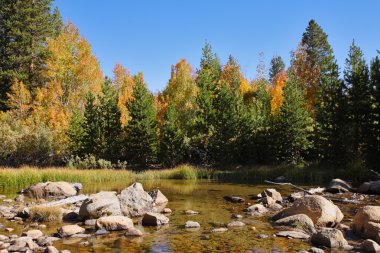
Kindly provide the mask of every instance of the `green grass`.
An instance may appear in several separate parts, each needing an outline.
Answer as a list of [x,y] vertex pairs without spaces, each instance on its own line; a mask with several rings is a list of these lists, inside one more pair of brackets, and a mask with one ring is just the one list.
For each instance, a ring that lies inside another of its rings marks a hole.
[[194,180],[204,178],[211,178],[213,174],[212,170],[202,169],[187,165],[182,165],[172,169],[150,170],[139,172],[134,172],[127,170],[112,170],[108,169],[90,170],[83,170],[64,168],[38,168],[32,167],[10,168],[4,168],[0,169],[0,189],[15,188],[20,189],[24,189],[33,184],[50,181],[57,181],[78,182],[84,184],[103,184],[129,182],[135,181],[146,180],[173,179],[179,179]]

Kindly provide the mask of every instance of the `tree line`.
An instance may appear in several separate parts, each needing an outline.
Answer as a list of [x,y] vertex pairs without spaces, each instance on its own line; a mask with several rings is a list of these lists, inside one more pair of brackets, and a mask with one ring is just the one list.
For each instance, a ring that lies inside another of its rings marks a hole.
[[171,67],[171,76],[163,91],[153,94],[148,90],[142,73],[132,74],[120,64],[115,65],[113,78],[104,77],[97,59],[92,53],[90,45],[71,22],[63,24],[58,9],[52,10],[52,0],[35,0],[19,1],[3,0],[0,5],[0,144],[0,163],[4,165],[32,164],[37,165],[55,165],[70,164],[77,167],[114,167],[160,165],[170,167],[183,163],[217,166],[222,165],[323,163],[343,167],[350,163],[359,163],[375,169],[380,160],[380,59],[378,54],[368,64],[358,44],[352,41],[343,70],[339,68],[326,33],[314,20],[310,20],[297,48],[291,52],[291,60],[288,69],[280,56],[274,56],[270,62],[268,76],[262,55],[258,66],[256,78],[249,80],[243,75],[237,60],[231,56],[223,65],[208,43],[205,44],[199,67],[195,70],[184,58]]

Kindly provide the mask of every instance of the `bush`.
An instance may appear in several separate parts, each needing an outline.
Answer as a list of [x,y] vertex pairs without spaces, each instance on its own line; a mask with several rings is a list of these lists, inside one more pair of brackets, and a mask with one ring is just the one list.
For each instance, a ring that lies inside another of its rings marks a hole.
[[118,166],[118,165],[123,166],[124,166],[124,164],[119,162],[118,163],[117,165],[114,165],[109,161],[102,159],[97,159],[94,155],[90,154],[91,155],[86,155],[82,158],[78,156],[71,156],[67,161],[67,165],[69,168],[86,169],[111,169]]
[[62,214],[60,208],[61,207],[51,207],[35,206],[30,209],[29,215],[31,220],[34,221],[42,222],[53,221],[57,221],[61,219]]

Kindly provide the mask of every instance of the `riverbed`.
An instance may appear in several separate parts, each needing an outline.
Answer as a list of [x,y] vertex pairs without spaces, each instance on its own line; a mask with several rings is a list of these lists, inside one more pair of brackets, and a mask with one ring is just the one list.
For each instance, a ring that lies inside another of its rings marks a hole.
[[[310,246],[309,242],[296,239],[290,239],[273,236],[281,229],[272,226],[270,219],[266,217],[258,217],[247,215],[242,211],[249,205],[257,202],[252,198],[267,188],[273,188],[273,185],[255,185],[199,180],[195,181],[177,180],[160,180],[158,181],[142,181],[145,190],[148,191],[157,188],[169,199],[168,207],[174,212],[168,215],[170,221],[168,225],[159,228],[153,227],[143,227],[135,220],[137,228],[144,232],[144,236],[136,238],[124,236],[124,232],[112,232],[107,235],[97,236],[81,239],[77,238],[63,239],[53,244],[59,249],[66,249],[72,252],[198,252],[296,252],[304,249],[308,250]],[[87,194],[101,191],[119,191],[129,186],[130,182],[124,184],[112,185],[84,185],[82,192]],[[224,226],[235,219],[231,217],[235,214],[243,215],[242,221],[247,225],[241,228],[230,229],[226,232],[219,234],[211,233],[212,229]],[[0,218],[0,224],[16,229],[10,233],[4,231],[0,232],[8,236],[12,234],[21,235],[22,231],[28,226],[28,222],[20,224]],[[336,202],[345,214],[345,221],[349,222],[354,212],[353,206]],[[45,229],[41,229],[44,234],[52,234],[65,222],[50,222]],[[245,203],[233,203],[226,201],[223,197],[229,195],[239,196],[245,199]],[[198,229],[187,230],[184,225],[188,220],[199,222],[202,227]],[[275,187],[284,197],[295,190],[285,186],[281,187]],[[197,215],[185,215],[185,210],[193,210],[200,213]],[[17,190],[8,189],[7,197],[14,197]],[[84,241],[89,241],[88,247],[80,244]],[[87,230],[88,234],[96,231]]]

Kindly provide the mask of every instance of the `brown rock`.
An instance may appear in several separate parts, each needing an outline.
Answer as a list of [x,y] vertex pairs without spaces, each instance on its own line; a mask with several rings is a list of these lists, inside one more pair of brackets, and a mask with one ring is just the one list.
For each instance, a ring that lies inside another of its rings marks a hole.
[[58,229],[58,233],[63,237],[66,237],[71,236],[75,234],[81,234],[85,232],[85,229],[77,225],[65,225]]
[[96,222],[96,228],[99,229],[105,229],[109,231],[124,230],[125,230],[129,229],[133,227],[133,222],[130,218],[123,216],[106,216],[99,218]]
[[353,231],[357,234],[365,238],[369,238],[375,240],[379,243],[380,243],[380,237],[379,239],[380,229],[380,206],[364,206],[363,208],[359,209],[354,218]]
[[311,238],[311,242],[317,246],[323,246],[331,248],[345,248],[348,244],[343,235],[341,231],[333,228],[321,228],[321,229],[316,232],[318,233],[313,234]]

